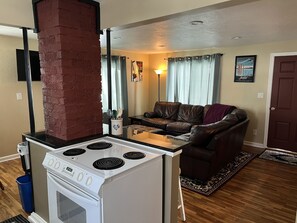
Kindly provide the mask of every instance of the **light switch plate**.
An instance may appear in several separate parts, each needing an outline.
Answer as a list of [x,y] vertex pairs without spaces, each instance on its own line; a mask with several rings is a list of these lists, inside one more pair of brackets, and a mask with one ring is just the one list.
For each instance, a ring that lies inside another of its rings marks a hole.
[[258,94],[257,92],[257,98],[262,98],[260,99],[264,98],[264,93],[263,92],[259,92]]
[[16,96],[17,100],[22,100],[22,93],[16,93]]

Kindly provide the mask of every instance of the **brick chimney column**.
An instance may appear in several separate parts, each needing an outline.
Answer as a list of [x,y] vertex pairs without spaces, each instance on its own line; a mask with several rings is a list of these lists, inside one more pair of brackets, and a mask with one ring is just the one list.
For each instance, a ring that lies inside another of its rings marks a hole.
[[96,14],[95,7],[78,0],[42,0],[37,5],[39,31],[38,35],[42,85],[43,98],[45,122],[45,129],[47,134],[66,141],[96,135],[102,133],[102,115],[101,92],[101,67],[99,34],[96,33]]

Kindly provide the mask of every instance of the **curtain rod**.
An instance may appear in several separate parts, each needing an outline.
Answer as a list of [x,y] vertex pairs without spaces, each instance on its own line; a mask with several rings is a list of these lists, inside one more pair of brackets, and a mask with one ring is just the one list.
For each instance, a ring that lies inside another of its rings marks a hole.
[[223,54],[221,53],[216,53],[214,54],[209,54],[201,55],[191,56],[177,57],[172,57],[164,58],[164,60],[167,60],[173,58],[171,59],[182,58],[186,58],[201,57],[205,56],[218,55],[223,56]]
[[[129,57],[122,55],[111,55],[113,58],[113,56],[118,57],[125,57],[127,59],[131,59]],[[108,57],[107,56],[106,54],[104,54],[100,56],[104,57]]]

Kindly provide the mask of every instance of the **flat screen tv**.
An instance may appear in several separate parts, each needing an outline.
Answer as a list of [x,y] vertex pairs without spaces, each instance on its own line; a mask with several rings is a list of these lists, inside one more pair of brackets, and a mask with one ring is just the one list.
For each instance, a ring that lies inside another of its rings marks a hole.
[[[41,81],[40,74],[41,76],[40,69],[39,55],[38,51],[29,51],[30,59],[31,71],[31,75],[32,81]],[[16,49],[17,68],[18,81],[26,81],[25,67],[24,50],[18,49]]]

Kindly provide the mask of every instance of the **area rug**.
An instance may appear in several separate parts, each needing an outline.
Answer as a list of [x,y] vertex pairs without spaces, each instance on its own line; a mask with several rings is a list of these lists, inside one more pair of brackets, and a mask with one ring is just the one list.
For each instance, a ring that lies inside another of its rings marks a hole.
[[275,161],[292,165],[297,165],[297,156],[296,154],[288,153],[285,152],[268,149],[267,149],[258,157],[260,158]]
[[27,219],[20,214],[21,215],[18,215],[16,216],[3,221],[0,223],[30,223]]
[[209,180],[208,181],[203,183],[200,181],[196,179],[192,179],[185,177],[181,176],[181,186],[185,188],[187,188],[198,193],[208,196],[210,195],[226,182],[248,163],[253,159],[255,158],[257,154],[250,153],[243,151],[236,157],[235,157],[234,161],[227,164],[225,168],[221,169],[218,173]]

